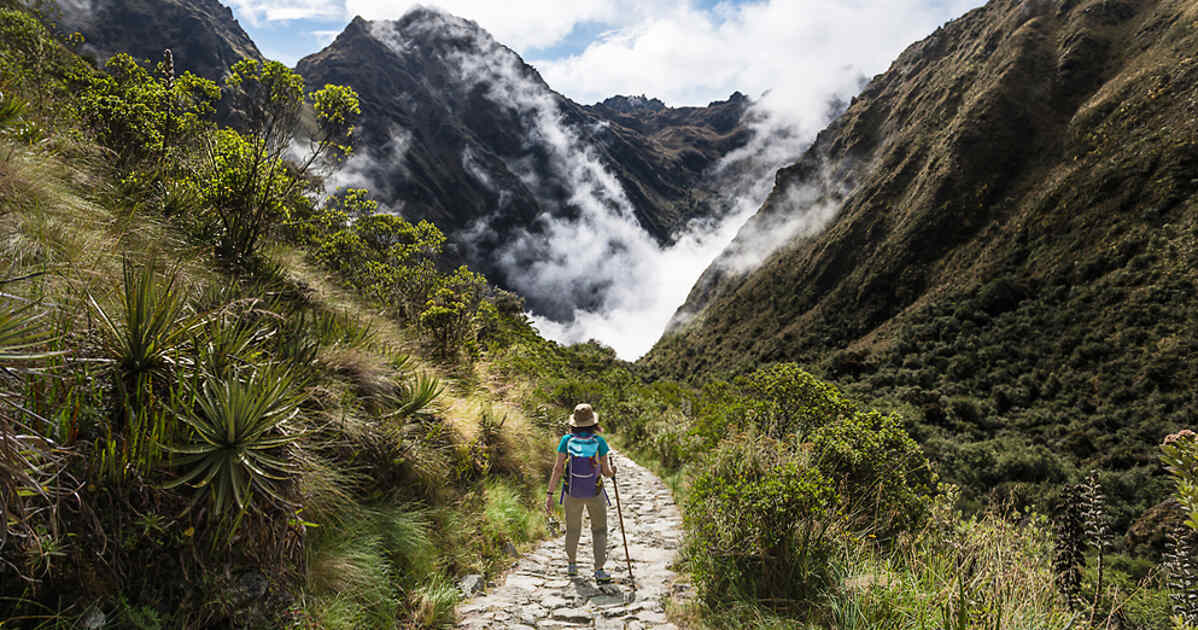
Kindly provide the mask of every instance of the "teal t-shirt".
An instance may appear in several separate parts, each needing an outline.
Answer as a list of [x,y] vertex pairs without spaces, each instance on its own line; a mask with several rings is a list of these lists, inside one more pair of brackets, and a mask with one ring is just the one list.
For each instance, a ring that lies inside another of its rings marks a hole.
[[[610,449],[603,437],[598,435],[593,435],[598,441],[598,455],[601,457],[607,455]],[[561,437],[557,450],[558,453],[567,453],[567,440],[575,434],[569,433]]]

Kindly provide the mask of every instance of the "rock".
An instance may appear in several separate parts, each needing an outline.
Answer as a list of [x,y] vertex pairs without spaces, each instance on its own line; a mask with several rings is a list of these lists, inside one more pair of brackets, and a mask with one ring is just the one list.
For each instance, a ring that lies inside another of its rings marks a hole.
[[646,610],[642,610],[635,615],[637,619],[648,624],[662,624],[666,622],[666,617],[664,613],[656,611]]
[[624,619],[612,619],[600,617],[595,619],[594,626],[595,630],[622,630],[626,627]]
[[503,548],[504,553],[511,557],[516,558],[521,557],[518,551],[512,543],[509,541],[504,543]]
[[601,607],[619,606],[625,604],[625,598],[619,594],[606,594],[590,598],[590,604],[594,606]]
[[484,587],[484,579],[482,575],[476,574],[465,575],[460,581],[458,585],[459,589],[466,598],[482,591]]
[[269,584],[265,576],[257,570],[249,570],[242,573],[237,577],[232,599],[236,608],[241,608],[262,598],[267,592]]
[[505,587],[515,587],[530,590],[535,590],[541,588],[545,581],[541,578],[531,576],[515,574],[508,577],[505,583]]
[[78,623],[80,627],[86,630],[99,630],[103,628],[107,625],[107,619],[105,613],[97,606],[93,604],[87,608],[83,616]]
[[589,623],[593,616],[588,612],[580,608],[561,608],[553,611],[552,616],[552,620],[575,623]]

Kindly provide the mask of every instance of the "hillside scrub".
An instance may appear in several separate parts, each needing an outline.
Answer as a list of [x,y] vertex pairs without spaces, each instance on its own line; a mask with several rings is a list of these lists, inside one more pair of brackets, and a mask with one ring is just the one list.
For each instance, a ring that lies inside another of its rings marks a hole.
[[[523,398],[527,414],[545,427],[558,428],[569,412],[568,401],[587,399],[600,409],[613,443],[653,466],[671,483],[683,507],[687,538],[684,561],[695,582],[697,601],[673,609],[679,623],[715,628],[834,627],[1158,628],[1171,626],[1171,600],[1194,592],[1183,566],[1113,552],[1109,533],[1099,541],[1097,514],[1105,512],[1108,533],[1115,502],[1103,496],[1107,475],[1094,476],[1094,498],[1077,503],[1078,530],[1072,535],[1063,524],[1071,503],[1046,514],[1008,504],[979,511],[957,486],[940,482],[939,465],[908,433],[913,424],[906,413],[882,414],[793,364],[776,364],[728,381],[710,379],[701,387],[647,378],[639,367],[619,361],[611,350],[593,342],[565,348],[532,337],[497,351],[495,365],[503,374],[540,374],[540,385]],[[1061,550],[1071,544],[1079,551],[1066,563]],[[1075,575],[1075,591],[1065,584],[1068,575]],[[1184,550],[1171,557],[1189,558]]]
[[[22,627],[69,627],[100,622],[117,627],[433,627],[452,622],[456,576],[502,569],[506,544],[522,544],[544,534],[530,508],[549,458],[528,445],[550,440],[468,376],[463,350],[485,329],[490,343],[502,343],[502,332],[527,330],[523,317],[504,320],[482,278],[465,271],[441,273],[436,249],[421,249],[419,261],[397,255],[408,226],[366,216],[363,223],[389,226],[362,260],[398,273],[418,267],[427,284],[410,291],[411,309],[377,314],[386,295],[344,296],[324,289],[305,256],[320,264],[323,240],[351,228],[311,197],[312,175],[272,154],[281,141],[220,128],[205,118],[218,87],[190,76],[174,77],[170,58],[153,67],[118,54],[101,70],[88,66],[27,13],[6,8],[0,11],[0,286],[0,618]],[[267,64],[240,73],[285,84],[288,104],[332,125],[327,136],[341,151],[353,94],[330,86],[310,94],[284,67]],[[438,287],[471,296],[449,339],[420,327],[419,316]],[[253,221],[244,231],[220,217],[236,207]],[[296,120],[293,108],[277,119]]]
[[[317,174],[274,159],[251,135],[220,128],[203,117],[215,84],[179,82],[166,60],[154,68],[117,57],[111,75],[87,65],[22,11],[0,12],[0,136],[0,521],[0,617],[32,627],[71,627],[102,620],[119,627],[437,627],[452,623],[456,576],[502,571],[506,547],[533,541],[546,533],[537,506],[551,461],[549,448],[576,402],[592,402],[615,442],[673,479],[689,531],[683,563],[695,579],[699,600],[676,612],[709,627],[815,627],[1184,628],[1193,613],[1193,524],[1172,531],[1166,564],[1110,553],[1109,525],[1130,514],[1102,494],[1133,494],[1138,480],[1094,474],[1086,500],[1059,511],[1080,515],[1073,529],[1018,506],[980,511],[938,472],[975,471],[983,484],[994,467],[1039,478],[1080,478],[1047,447],[1004,452],[1004,441],[950,454],[925,434],[927,417],[911,404],[864,404],[860,391],[836,387],[795,363],[754,366],[736,378],[692,384],[656,379],[596,342],[563,347],[540,337],[523,316],[523,302],[466,268],[447,269],[440,229],[378,212],[367,191],[351,190],[320,200]],[[1172,477],[1153,477],[1192,513],[1192,440],[1178,433],[1162,452]],[[954,389],[944,398],[954,420],[988,422],[985,402]],[[319,105],[285,68],[266,64],[245,73],[268,71],[315,118]],[[220,218],[234,206],[266,220],[241,231]],[[936,374],[911,366],[909,376],[932,387]],[[349,93],[335,91],[337,101],[349,112]],[[1100,353],[1079,347],[1079,362]]]

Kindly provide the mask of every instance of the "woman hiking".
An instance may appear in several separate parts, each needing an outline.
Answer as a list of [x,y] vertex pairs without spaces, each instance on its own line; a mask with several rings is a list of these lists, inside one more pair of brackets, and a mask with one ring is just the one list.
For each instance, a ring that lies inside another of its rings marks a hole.
[[608,455],[610,448],[599,434],[598,416],[589,404],[583,403],[576,406],[569,419],[570,432],[563,436],[558,445],[556,462],[551,477],[545,505],[547,513],[552,514],[555,489],[565,474],[559,501],[564,505],[566,529],[566,552],[568,559],[567,575],[577,576],[576,554],[581,531],[581,520],[583,508],[587,510],[591,525],[595,580],[599,583],[609,583],[613,578],[605,571],[607,526],[606,511],[607,503],[600,476],[614,477],[615,472]]

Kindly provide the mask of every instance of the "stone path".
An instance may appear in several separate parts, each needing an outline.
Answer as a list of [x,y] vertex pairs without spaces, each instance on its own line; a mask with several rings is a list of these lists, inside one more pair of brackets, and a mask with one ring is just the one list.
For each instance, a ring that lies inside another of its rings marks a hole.
[[[675,626],[666,621],[664,604],[672,595],[690,590],[688,585],[675,582],[675,573],[669,569],[682,537],[680,515],[669,490],[652,472],[613,452],[636,588],[627,583],[628,573],[615,502],[615,494],[609,481],[605,481],[612,503],[608,511],[608,550],[606,568],[618,582],[600,586],[594,582],[589,520],[584,516],[578,551],[579,578],[567,578],[564,545],[564,526],[534,551],[522,557],[507,575],[498,579],[497,587],[466,600],[458,608],[459,628],[475,630],[487,629],[542,630],[565,628],[581,628],[637,630],[650,629],[674,630]],[[559,507],[554,518],[564,518]]]

